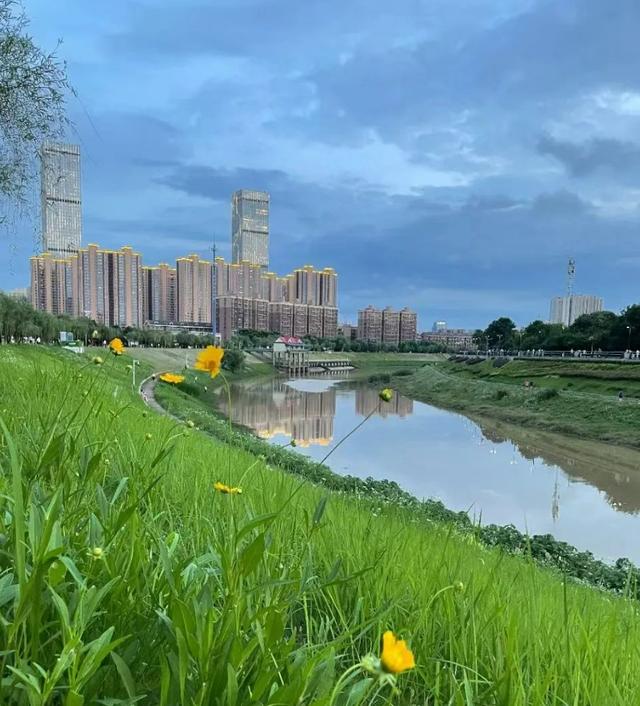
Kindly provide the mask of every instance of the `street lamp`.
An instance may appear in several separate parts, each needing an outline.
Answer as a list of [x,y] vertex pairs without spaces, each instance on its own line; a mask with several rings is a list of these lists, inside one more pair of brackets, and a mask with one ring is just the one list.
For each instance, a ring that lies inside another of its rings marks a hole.
[[628,331],[628,345],[627,349],[630,350],[631,350],[630,343],[631,334],[632,330],[632,326],[628,325],[626,327]]
[[139,360],[133,359],[132,362],[132,384],[135,391],[136,383],[136,367],[139,363]]

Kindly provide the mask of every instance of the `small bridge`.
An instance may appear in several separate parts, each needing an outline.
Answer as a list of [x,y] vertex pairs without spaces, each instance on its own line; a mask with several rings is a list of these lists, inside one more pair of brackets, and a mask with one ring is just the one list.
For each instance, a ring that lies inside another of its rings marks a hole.
[[353,366],[349,359],[341,359],[331,358],[329,359],[310,359],[308,363],[310,367],[322,367],[327,369],[336,368],[352,368]]

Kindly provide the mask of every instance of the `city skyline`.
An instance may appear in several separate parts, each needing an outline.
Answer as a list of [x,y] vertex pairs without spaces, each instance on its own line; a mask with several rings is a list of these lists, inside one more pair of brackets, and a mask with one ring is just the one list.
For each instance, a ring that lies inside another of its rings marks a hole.
[[[177,8],[165,0],[150,5],[127,2],[112,4],[95,13],[68,0],[52,4],[36,0],[29,3],[32,35],[43,47],[54,48],[58,37],[78,99],[71,98],[68,112],[74,127],[65,138],[82,145],[85,238],[113,248],[130,241],[154,263],[188,252],[206,253],[215,235],[224,257],[230,258],[228,196],[239,187],[270,192],[270,258],[288,271],[299,262],[329,261],[342,274],[341,311],[349,321],[368,303],[398,307],[411,300],[423,321],[443,318],[456,327],[475,328],[504,313],[521,325],[548,316],[548,300],[562,290],[563,264],[570,255],[581,264],[580,289],[602,296],[613,312],[635,301],[636,236],[640,219],[635,181],[639,175],[637,130],[640,117],[640,84],[631,59],[639,54],[631,28],[638,25],[640,7],[627,0],[610,7],[592,0],[554,4],[537,0],[480,0],[462,14],[444,2],[410,3],[365,13],[362,0],[333,10],[313,4],[292,10],[291,0],[282,0],[242,42],[232,31],[243,15],[233,2],[207,6],[188,0]],[[1,243],[0,286],[11,291],[28,283],[27,260],[40,233],[32,223],[15,222]],[[544,36],[549,50],[540,56],[538,36]]]

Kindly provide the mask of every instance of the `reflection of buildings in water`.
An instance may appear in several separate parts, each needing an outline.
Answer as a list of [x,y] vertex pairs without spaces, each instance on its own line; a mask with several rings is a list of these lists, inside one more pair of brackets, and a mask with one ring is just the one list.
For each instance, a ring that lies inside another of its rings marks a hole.
[[[534,462],[540,458],[546,466],[560,467],[571,482],[583,482],[596,488],[604,493],[608,503],[616,510],[634,514],[640,512],[640,454],[637,450],[593,441],[577,439],[543,431],[530,431],[522,428],[482,419],[477,421],[484,436],[495,443],[511,441],[523,457]],[[559,514],[560,502],[556,486],[552,499],[552,516]]]
[[[279,434],[291,437],[302,447],[313,445],[328,445],[333,437],[333,423],[336,405],[336,393],[334,387],[322,392],[304,392],[296,390],[279,380],[274,380],[270,388],[262,384],[254,388],[250,386],[243,386],[237,394],[236,402],[232,402],[231,418],[233,422],[253,429],[260,438],[269,439]],[[221,406],[224,410],[224,403],[221,397]]]
[[[404,417],[413,414],[413,400],[409,399],[398,394],[395,392],[390,402],[383,402],[377,412],[377,416],[385,417],[393,415]],[[378,389],[369,387],[359,387],[355,389],[356,401],[356,413],[362,416],[366,416],[372,412],[377,407],[380,402]]]

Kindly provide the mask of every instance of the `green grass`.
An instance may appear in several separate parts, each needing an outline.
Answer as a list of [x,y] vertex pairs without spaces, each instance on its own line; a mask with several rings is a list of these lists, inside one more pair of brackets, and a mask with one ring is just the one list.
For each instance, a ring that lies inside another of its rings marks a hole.
[[[155,372],[172,371],[182,371],[186,365],[192,369],[198,350],[177,348],[146,348],[140,347],[128,349],[128,354],[132,357],[136,358],[145,363]],[[271,365],[257,358],[251,354],[245,354],[245,369],[235,376],[236,378],[267,375],[274,375],[275,371]]]
[[[470,365],[446,362],[426,365],[409,377],[394,378],[394,386],[410,397],[462,412],[471,416],[495,419],[519,425],[600,441],[634,447],[640,447],[640,401],[631,394],[636,388],[640,394],[640,384],[630,377],[622,381],[619,377],[613,383],[610,377],[601,377],[604,371],[596,370],[597,377],[588,377],[588,371],[576,363],[575,368],[583,372],[581,377],[572,367],[573,378],[563,377],[562,372],[567,368],[548,363],[521,363],[515,361],[500,368],[494,368],[487,362]],[[628,394],[621,403],[617,398],[617,393],[621,388]],[[524,380],[533,381],[533,388],[524,389]],[[622,371],[607,371],[620,377]]]
[[[351,705],[389,703],[390,693],[357,668],[339,683],[340,676],[369,652],[377,653],[381,633],[389,627],[407,639],[416,656],[416,669],[399,676],[395,703],[440,705],[635,704],[640,692],[640,620],[636,602],[568,582],[526,560],[487,550],[439,523],[425,526],[402,508],[326,491],[266,465],[261,458],[147,411],[131,389],[126,357],[108,357],[101,367],[63,352],[0,346],[0,439],[0,704],[13,704],[265,704]],[[216,480],[243,487],[243,495],[221,495],[211,488]]]

